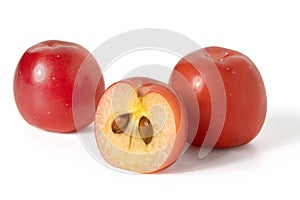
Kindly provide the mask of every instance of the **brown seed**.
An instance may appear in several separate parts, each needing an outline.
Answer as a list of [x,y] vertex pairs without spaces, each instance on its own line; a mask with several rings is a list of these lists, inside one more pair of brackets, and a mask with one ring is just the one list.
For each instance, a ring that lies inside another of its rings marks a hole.
[[152,125],[150,121],[147,117],[144,116],[140,119],[138,128],[139,132],[140,135],[145,144],[147,145],[152,141],[153,135],[153,129]]
[[124,132],[128,125],[130,120],[130,114],[123,114],[118,116],[114,119],[114,120],[111,125],[111,130],[112,128],[113,133],[118,134],[124,133]]

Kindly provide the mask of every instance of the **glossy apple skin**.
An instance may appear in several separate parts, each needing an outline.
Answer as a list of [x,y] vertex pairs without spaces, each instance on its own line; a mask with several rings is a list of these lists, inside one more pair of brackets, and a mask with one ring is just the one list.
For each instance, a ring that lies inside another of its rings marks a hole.
[[[69,42],[54,40],[49,40],[37,44],[26,50],[19,62],[15,71],[14,80],[14,96],[17,107],[23,118],[30,124],[34,126],[48,131],[64,133],[72,132],[78,129],[86,126],[92,122],[94,118],[95,108],[95,102],[99,101],[100,97],[104,90],[104,83],[101,71],[96,61],[90,53],[83,47],[77,44]],[[74,122],[73,113],[73,109],[77,110],[77,115],[82,115],[81,119]],[[76,86],[77,96],[73,96],[73,91]],[[74,101],[76,101],[76,107],[74,107]],[[82,64],[83,64],[89,67],[83,67]]]
[[[174,73],[178,73],[182,75],[187,79],[194,91],[197,97],[200,113],[200,118],[197,133],[192,143],[194,146],[201,146],[205,138],[210,123],[214,123],[211,119],[212,106],[211,105],[211,96],[205,81],[205,78],[199,69],[190,62],[197,55],[197,61],[196,65],[203,65],[206,67],[211,67],[209,63],[213,62],[217,68],[223,82],[226,95],[226,113],[224,125],[217,142],[214,147],[219,148],[225,148],[239,146],[247,143],[257,136],[263,125],[265,119],[267,108],[267,101],[265,88],[263,80],[258,70],[253,62],[246,56],[239,52],[221,47],[208,47],[191,53],[179,61],[175,67],[169,83],[176,89],[180,84],[176,79]],[[187,110],[193,110],[192,107]],[[187,101],[187,106],[190,106]],[[187,99],[186,95],[184,98]]]

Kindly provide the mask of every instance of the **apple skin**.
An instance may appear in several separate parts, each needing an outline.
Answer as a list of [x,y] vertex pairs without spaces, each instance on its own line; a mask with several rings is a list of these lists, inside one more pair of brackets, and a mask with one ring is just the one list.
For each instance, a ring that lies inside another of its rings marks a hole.
[[[95,110],[95,102],[99,101],[100,97],[104,90],[104,83],[101,71],[96,61],[90,53],[83,47],[74,43],[56,40],[48,40],[35,45],[25,51],[19,62],[15,71],[14,80],[14,96],[17,107],[23,118],[30,124],[34,126],[48,131],[64,133],[73,132],[78,129],[85,127],[93,121]],[[73,115],[73,110],[76,110],[76,115],[83,116],[75,121]],[[73,92],[76,87],[76,93],[73,97]]]
[[[184,147],[186,143],[187,134],[188,128],[188,118],[186,109],[183,100],[169,85],[156,80],[144,77],[135,77],[126,79],[117,82],[108,87],[101,98],[104,98],[106,94],[105,93],[111,93],[110,90],[112,88],[116,85],[121,83],[125,83],[130,85],[138,94],[138,96],[142,98],[150,93],[154,93],[159,94],[167,100],[173,111],[176,125],[176,138],[172,149],[170,153],[164,163],[159,167],[155,169],[148,171],[143,169],[135,172],[142,173],[152,173],[160,171],[168,167],[174,163],[180,156],[183,152]],[[106,112],[102,109],[110,109],[107,107],[101,107],[101,100],[100,100],[96,114],[95,129],[96,140],[100,151],[105,159],[109,162],[114,165],[110,158],[106,155],[103,149],[103,145],[99,138],[103,138],[99,129],[99,123],[97,115],[99,114],[101,115]],[[128,156],[128,153],[125,152],[125,155]],[[121,167],[125,169],[127,168]]]
[[[219,137],[214,147],[217,148],[225,148],[234,147],[248,143],[257,136],[263,125],[266,116],[267,106],[267,101],[265,88],[263,80],[258,70],[253,62],[246,56],[240,52],[220,47],[213,46],[198,50],[187,55],[178,62],[170,78],[169,83],[176,90],[180,85],[175,75],[180,73],[189,82],[197,97],[200,114],[200,118],[196,135],[192,141],[192,145],[200,147],[207,136],[207,131],[210,124],[215,122],[211,120],[212,107],[210,102],[212,102],[209,90],[206,84],[204,72],[198,69],[196,65],[202,65],[202,67],[210,67],[213,62],[218,70],[223,82],[226,95],[226,113],[224,125]],[[186,99],[186,104],[189,111],[193,110]],[[188,95],[183,97],[188,100]],[[198,60],[195,62],[193,66],[193,60]]]

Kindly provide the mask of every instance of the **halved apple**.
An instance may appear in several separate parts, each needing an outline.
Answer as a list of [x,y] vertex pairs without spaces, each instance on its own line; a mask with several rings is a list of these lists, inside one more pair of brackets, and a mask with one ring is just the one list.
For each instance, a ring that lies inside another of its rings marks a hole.
[[161,170],[169,166],[177,160],[182,152],[186,142],[187,132],[187,114],[183,102],[170,86],[161,82],[152,79],[140,77],[136,77],[116,82],[107,89],[99,102],[96,114],[95,125],[95,133],[98,146],[103,158],[109,163],[116,167],[140,173],[150,173]]

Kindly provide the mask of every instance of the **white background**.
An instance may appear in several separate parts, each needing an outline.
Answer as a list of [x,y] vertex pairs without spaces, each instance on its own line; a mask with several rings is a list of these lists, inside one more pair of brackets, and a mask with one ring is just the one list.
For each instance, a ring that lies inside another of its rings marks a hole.
[[[297,1],[235,1],[231,0],[221,1],[208,0],[204,1],[113,1],[63,1],[59,0],[43,1],[17,1],[11,0],[0,3],[0,119],[1,126],[0,145],[0,199],[104,199],[108,198],[121,199],[183,199],[247,199],[262,198],[299,199],[300,159],[300,127],[299,62],[300,32],[299,25],[300,13]],[[71,41],[81,44],[91,51],[107,39],[120,33],[139,28],[163,28],[181,33],[192,39],[202,46],[216,45],[238,50],[249,56],[256,64],[264,79],[268,96],[268,113],[266,122],[259,136],[248,145],[228,150],[215,150],[202,160],[197,160],[197,150],[192,150],[170,168],[158,174],[148,175],[133,175],[117,172],[101,165],[91,157],[81,144],[77,134],[58,134],[46,132],[30,126],[20,116],[15,105],[13,95],[13,78],[15,68],[21,56],[27,48],[43,40],[56,39]]]

